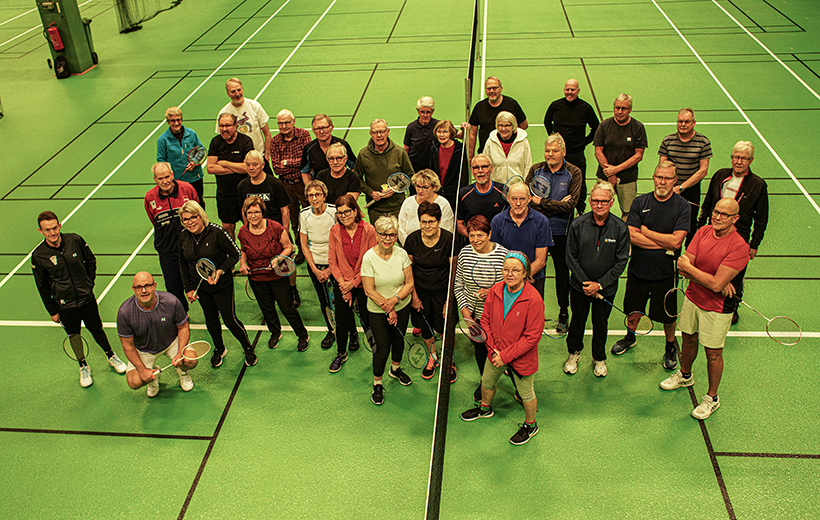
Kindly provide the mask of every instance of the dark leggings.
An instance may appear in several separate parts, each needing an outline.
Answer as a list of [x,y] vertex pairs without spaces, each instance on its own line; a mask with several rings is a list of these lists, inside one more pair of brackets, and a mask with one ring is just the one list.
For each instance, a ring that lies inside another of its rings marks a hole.
[[206,327],[214,343],[215,352],[225,350],[220,320],[220,314],[225,325],[245,351],[252,350],[244,325],[240,322],[236,315],[233,283],[227,285],[222,289],[212,292],[207,292],[200,289],[198,296],[198,300],[202,308],[205,317]]
[[250,284],[269,331],[273,337],[278,337],[281,332],[281,326],[275,305],[278,304],[280,310],[298,338],[308,337],[308,333],[302,321],[300,314],[294,305],[288,278],[279,278],[271,281],[258,281],[250,280]]
[[397,312],[397,322],[396,326],[390,324],[385,313],[370,313],[370,326],[378,347],[373,354],[373,373],[375,377],[381,378],[385,370],[388,357],[395,363],[400,363],[403,356],[405,343],[403,336],[406,332],[411,306],[407,305]]
[[[308,272],[319,301],[323,319],[325,321],[328,332],[333,332],[333,329],[327,315],[327,310],[330,306],[329,295],[327,289],[327,282],[319,282],[312,269],[308,266]],[[328,269],[327,265],[316,264],[316,267],[320,270]],[[328,280],[332,283],[334,278],[331,276]]]
[[[348,331],[348,334],[340,333],[336,334],[337,352],[340,356],[347,351],[349,337],[357,337],[357,323],[358,319],[355,314],[353,308],[344,301],[341,291],[336,281],[331,278],[333,281],[335,304],[335,314],[337,331]],[[352,289],[351,293],[353,297],[358,303],[361,319],[365,327],[370,327],[370,316],[366,306],[367,298],[362,287]]]
[[414,327],[421,329],[423,339],[428,340],[434,338],[434,331],[443,335],[444,325],[443,309],[446,302],[446,298],[418,294],[423,306],[422,311],[411,310],[411,321]]
[[[81,322],[85,324],[86,328],[92,336],[96,342],[108,356],[113,354],[109,341],[104,331],[96,300],[92,299],[90,302],[79,307],[60,309],[60,321],[65,330],[68,335],[81,334]],[[85,360],[78,360],[81,366],[85,364]]]

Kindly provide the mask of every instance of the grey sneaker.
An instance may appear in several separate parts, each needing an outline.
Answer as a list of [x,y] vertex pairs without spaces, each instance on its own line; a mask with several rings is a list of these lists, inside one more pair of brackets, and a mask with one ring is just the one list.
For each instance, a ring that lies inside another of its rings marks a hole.
[[91,374],[90,367],[86,365],[80,367],[79,371],[80,375],[80,379],[79,377],[81,387],[86,388],[93,384],[93,380]]
[[573,352],[569,353],[567,361],[566,361],[563,369],[565,373],[570,374],[575,374],[577,371],[577,366],[581,356],[581,352]]
[[677,355],[677,351],[678,343],[676,339],[672,344],[666,346],[665,354],[663,360],[663,365],[665,369],[670,370],[674,370],[678,367]]
[[188,392],[194,388],[194,384],[191,377],[188,371],[179,374],[179,378],[180,386],[183,391]]
[[666,390],[672,390],[683,387],[691,387],[694,383],[694,379],[692,374],[689,378],[684,378],[680,370],[679,370],[674,374],[660,383],[660,388]]
[[149,398],[153,398],[158,394],[159,390],[159,380],[162,372],[155,374],[155,379],[146,385],[146,393]]
[[605,377],[607,374],[607,369],[605,361],[600,361],[594,360],[594,367],[593,372],[596,377]]
[[117,373],[122,374],[126,373],[127,365],[115,354],[108,358],[108,362],[110,366],[114,368]]

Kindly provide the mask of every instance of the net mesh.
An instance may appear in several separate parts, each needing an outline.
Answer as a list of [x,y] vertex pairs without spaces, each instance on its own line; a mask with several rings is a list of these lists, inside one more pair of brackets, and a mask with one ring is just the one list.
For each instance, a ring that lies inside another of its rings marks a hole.
[[180,4],[183,0],[114,0],[114,4],[117,17],[119,32],[125,33],[137,30],[141,28],[140,24],[153,18],[162,12],[173,8]]

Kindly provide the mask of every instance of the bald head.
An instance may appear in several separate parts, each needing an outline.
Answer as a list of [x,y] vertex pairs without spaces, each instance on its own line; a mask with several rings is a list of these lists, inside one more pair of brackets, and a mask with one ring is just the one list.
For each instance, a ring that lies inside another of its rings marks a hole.
[[725,197],[720,199],[714,208],[717,210],[730,215],[734,215],[739,213],[739,206],[738,202],[734,199],[730,197]]
[[569,79],[565,84],[564,91],[564,95],[568,102],[572,102],[576,100],[580,91],[579,82],[575,79]]
[[131,284],[135,286],[154,284],[154,279],[150,273],[143,271],[136,273]]

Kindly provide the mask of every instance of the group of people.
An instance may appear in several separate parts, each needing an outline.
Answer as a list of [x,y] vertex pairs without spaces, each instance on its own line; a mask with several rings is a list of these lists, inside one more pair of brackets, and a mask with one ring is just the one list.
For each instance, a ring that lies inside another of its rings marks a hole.
[[[709,390],[693,415],[704,419],[717,408],[724,338],[734,318],[747,262],[755,255],[765,232],[768,209],[766,182],[749,170],[755,154],[751,142],[739,141],[731,153],[732,167],[715,172],[703,201],[699,192],[712,154],[709,139],[695,131],[694,111],[687,107],[678,112],[677,132],[662,139],[652,192],[637,196],[638,166],[648,145],[643,124],[631,117],[632,97],[622,93],[613,103],[614,116],[599,123],[593,107],[578,97],[581,88],[575,79],[566,81],[563,97],[550,104],[545,116],[544,161],[533,164],[524,111],[512,97],[502,95],[501,80],[490,76],[484,85],[487,96],[474,107],[468,123],[434,120],[435,100],[423,96],[417,103],[418,118],[408,125],[401,148],[390,139],[390,128],[382,118],[371,122],[369,143],[355,155],[347,141],[334,135],[331,117],[318,113],[311,122],[314,140],[286,108],[276,115],[279,132],[271,135],[268,115],[258,102],[244,98],[241,80],[232,77],[225,84],[229,102],[217,115],[216,135],[210,140],[205,168],[189,160],[187,154],[201,143],[196,133],[182,124],[182,111],[174,106],[164,112],[169,129],[158,138],[157,161],[151,168],[156,185],[145,196],[145,208],[152,225],[166,291],[159,291],[151,273],[139,272],[132,281],[133,296],[121,306],[116,324],[128,365],[117,359],[105,337],[92,291],[96,266],[92,252],[79,235],[61,233],[57,215],[46,211],[37,218],[44,240],[31,257],[36,283],[48,313],[72,335],[82,322],[132,389],[146,386],[149,397],[159,391],[154,363],[161,353],[173,359],[183,391],[194,388],[189,371],[197,363],[181,356],[189,337],[187,306],[199,301],[214,346],[210,366],[219,367],[227,353],[220,326],[224,324],[244,350],[245,365],[257,364],[256,352],[235,310],[234,275],[246,276],[270,333],[268,347],[276,349],[282,336],[279,312],[294,330],[300,353],[308,349],[309,337],[299,311],[301,300],[294,275],[280,276],[271,266],[277,257],[291,257],[297,265],[305,262],[327,330],[321,348],[336,348],[328,369],[335,374],[359,347],[357,323],[371,333],[373,357],[372,403],[384,403],[384,372],[404,386],[413,383],[401,366],[408,323],[425,342],[429,356],[421,377],[431,379],[441,362],[434,335],[443,334],[446,320],[473,319],[484,330],[486,341],[473,343],[481,381],[473,394],[477,406],[461,414],[464,421],[493,416],[492,401],[500,376],[506,371],[525,410],[525,421],[510,441],[522,445],[538,431],[533,377],[538,368],[538,343],[544,330],[546,263],[553,258],[558,332],[565,331],[568,356],[563,371],[576,374],[584,344],[584,330],[591,310],[593,373],[605,377],[607,324],[620,275],[627,269],[624,310],[645,312],[663,327],[667,339],[662,365],[675,373],[660,386],[669,389],[692,385],[691,365],[702,343],[708,358]],[[692,280],[679,322],[663,297],[681,275]],[[222,224],[211,222],[205,209],[204,172],[216,176],[216,212]],[[587,195],[585,146],[594,143],[598,179]],[[610,349],[619,356],[638,343],[633,330]],[[547,197],[535,196],[529,186],[534,178],[551,186]],[[399,173],[410,179],[410,190],[394,189],[388,179]],[[80,359],[81,385],[91,385],[90,369]],[[196,267],[205,258],[215,267],[205,278]],[[453,362],[443,378],[454,383],[458,372]],[[677,327],[684,336],[678,368]],[[610,213],[617,197],[622,215]],[[358,201],[363,192],[368,219]],[[450,292],[450,273],[455,265],[455,281]]]

